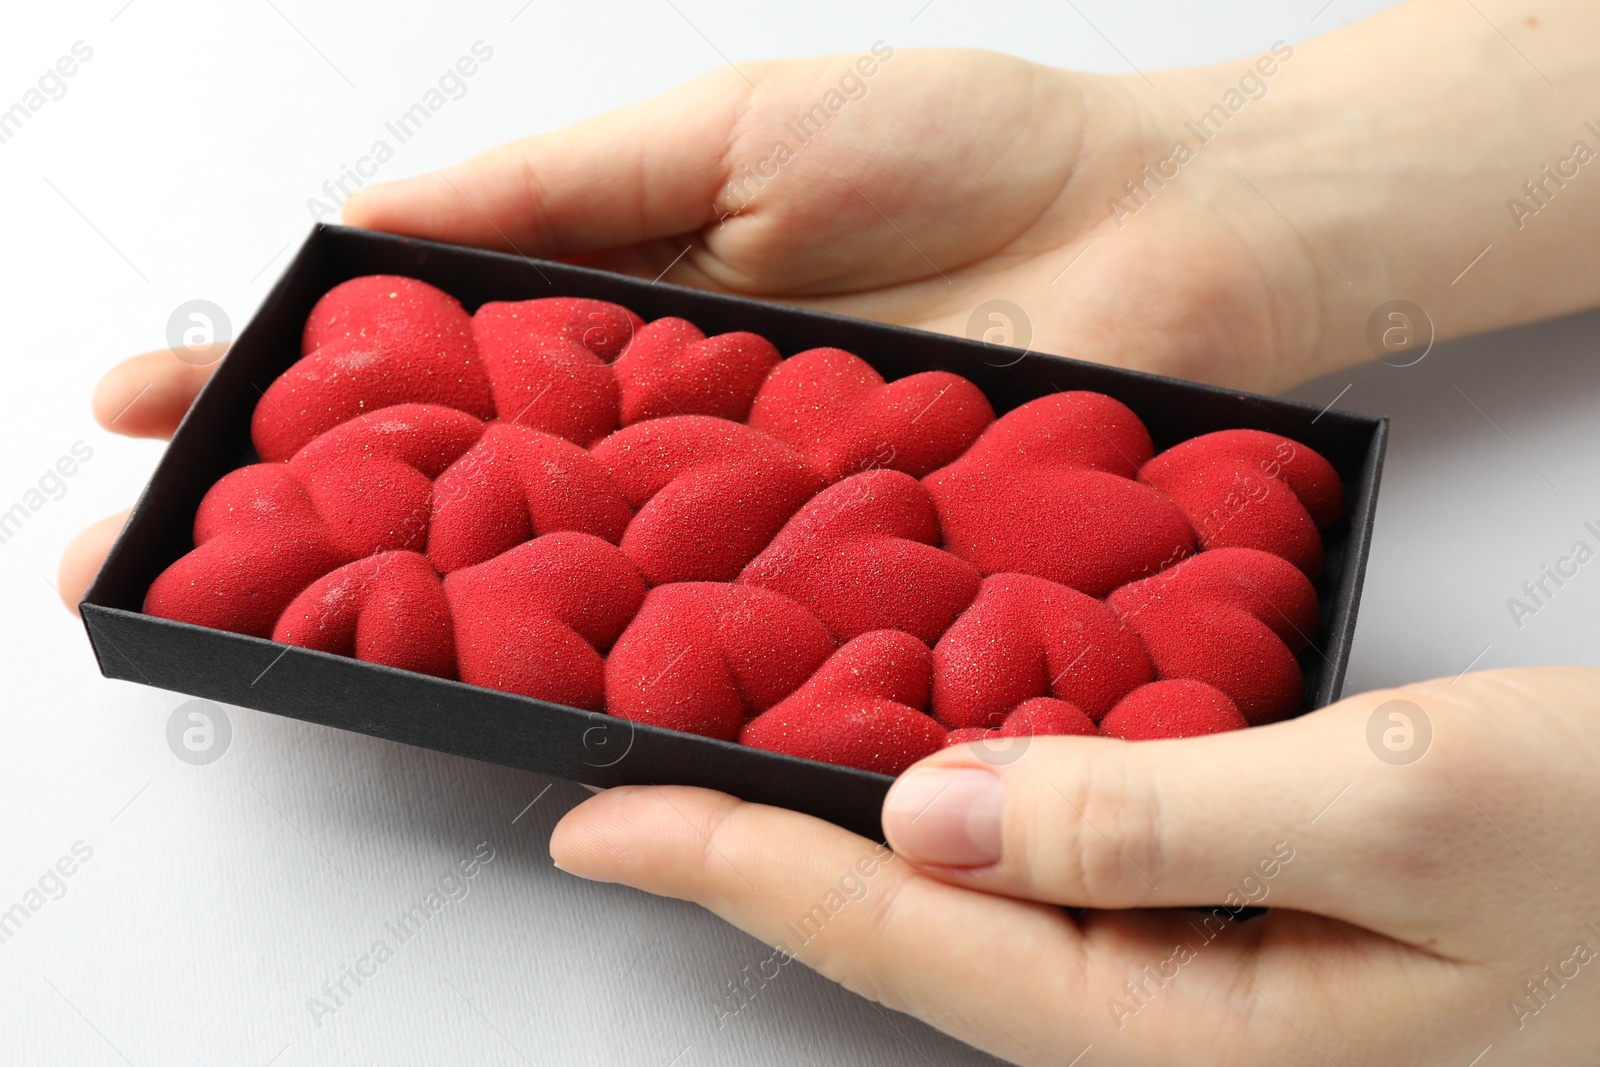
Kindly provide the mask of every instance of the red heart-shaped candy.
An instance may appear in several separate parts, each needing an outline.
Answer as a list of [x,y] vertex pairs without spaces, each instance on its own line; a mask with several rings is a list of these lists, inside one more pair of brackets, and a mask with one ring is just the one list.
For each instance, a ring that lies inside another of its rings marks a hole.
[[763,381],[780,360],[778,350],[762,336],[742,331],[708,337],[689,321],[671,317],[658,319],[639,330],[614,365],[620,391],[620,419],[624,427],[648,419],[674,415],[703,415],[743,422]]
[[619,430],[595,447],[593,455],[638,510],[620,543],[652,586],[678,581],[731,581],[767,545],[793,514],[823,486],[823,480],[798,453],[776,439],[738,423],[707,416],[676,416],[653,419]]
[[849,352],[834,348],[818,348],[799,353],[780,363],[767,378],[750,409],[749,423],[803,451],[830,481],[882,467],[920,477],[956,459],[995,417],[983,391],[959,375],[938,371],[918,373],[888,384],[869,364]]
[[1109,397],[1082,392],[1053,395],[1030,402],[999,419],[962,458],[923,479],[937,506],[947,548],[989,574],[1016,572],[1038,576],[1101,597],[1123,583],[1154,573],[1193,551],[1194,535],[1180,510],[1160,493],[1131,479],[1150,452],[1149,436],[1133,412]]
[[794,515],[763,552],[747,566],[738,581],[782,592],[810,608],[842,642],[873,630],[898,629],[932,645],[973,599],[981,580],[975,568],[936,547],[941,539],[936,515],[926,490],[911,476],[894,470],[874,470],[848,478],[817,495]]
[[451,607],[459,677],[461,681],[598,712],[605,704],[605,669],[602,655],[624,630],[644,599],[647,588],[631,563],[613,544],[586,534],[567,532],[538,537],[484,562],[452,572],[442,583]]
[[281,614],[271,637],[275,641],[451,679],[456,673],[452,615],[440,580],[427,558],[415,552],[395,551],[373,555],[336,569],[309,585]]
[[1249,725],[1231,700],[1221,691],[1202,682],[1191,680],[1165,680],[1151,683],[1133,691],[1105,716],[1100,725],[1101,735],[1126,740],[1145,740],[1190,737],[1242,729]]
[[549,297],[515,302],[515,319],[529,335],[553,338],[577,344],[587,349],[603,362],[612,363],[626,349],[644,322],[629,309],[613,303],[585,298]]
[[585,532],[616,544],[634,513],[612,478],[589,452],[561,438],[508,423],[490,423],[479,440],[437,478],[433,486],[431,522],[426,552],[439,571],[445,573],[484,561],[536,536],[565,531]]
[[801,605],[777,593],[744,585],[689,581],[652,588],[641,609],[616,644],[606,663],[606,706],[612,716],[734,741],[747,718],[766,710],[798,688],[834,651],[834,643],[823,624]]
[[1180,507],[1197,533],[1202,548],[1242,547],[1267,551],[1288,560],[1312,578],[1322,573],[1323,547],[1319,529],[1330,525],[1343,511],[1343,487],[1337,472],[1323,457],[1305,446],[1278,435],[1252,430],[1230,430],[1208,434],[1182,442],[1143,465],[1140,478],[1164,493]]
[[792,695],[745,725],[738,739],[751,747],[896,776],[909,766],[943,747],[946,730],[926,714],[931,660],[928,647],[910,635],[893,629],[863,633],[839,649]]
[[1275,554],[1244,548],[1222,548],[1203,552],[1162,573],[1121,588],[1108,599],[1111,606],[1142,639],[1161,679],[1201,680],[1226,694],[1252,726],[1274,721],[1292,712],[1303,700],[1303,676],[1294,653],[1305,647],[1316,630],[1318,607],[1315,592],[1305,574]]
[[540,301],[486,303],[472,317],[472,328],[482,366],[492,384],[495,406],[502,420],[558,436],[587,448],[618,426],[618,386],[612,367],[591,350],[561,331],[547,332],[550,309]]
[[933,715],[950,728],[990,728],[999,726],[1010,712],[1034,698],[1053,697],[1069,702],[1094,719],[1102,717],[1124,694],[1154,678],[1154,671],[1139,638],[1103,602],[1065,586],[1029,575],[1003,574],[986,578],[974,603],[958,618],[934,648]]
[[366,276],[343,283],[321,297],[308,319],[303,337],[303,357],[268,386],[252,414],[251,438],[262,461],[286,460],[320,434],[348,420],[393,404],[422,403],[451,407],[483,419],[494,418],[495,408],[490,382],[478,360],[471,319],[454,298],[420,281],[394,276]]
[[1025,701],[1008,714],[997,728],[967,727],[951,730],[946,739],[946,747],[975,742],[984,742],[996,746],[995,752],[1009,754],[1014,759],[1020,757],[1021,750],[1015,747],[1015,740],[1037,736],[1095,736],[1099,731],[1093,720],[1074,704],[1054,698],[1039,697]]

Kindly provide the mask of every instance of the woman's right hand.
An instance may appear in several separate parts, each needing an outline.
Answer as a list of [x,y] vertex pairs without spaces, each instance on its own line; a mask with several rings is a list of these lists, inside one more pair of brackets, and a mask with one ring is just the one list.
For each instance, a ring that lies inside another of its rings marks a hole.
[[[1273,390],[1306,378],[1319,315],[1320,266],[1295,232],[1245,185],[1187,171],[1133,218],[1108,206],[1148,164],[1167,154],[1184,117],[1176,94],[1132,78],[1067,72],[984,51],[896,51],[881,43],[869,52],[720,69],[660,96],[560,131],[511,142],[445,171],[362,190],[344,206],[344,218],[354,225],[550,258],[567,258],[636,275],[959,335],[995,331],[1039,351],[1256,390]],[[1015,306],[980,310],[990,300]]]

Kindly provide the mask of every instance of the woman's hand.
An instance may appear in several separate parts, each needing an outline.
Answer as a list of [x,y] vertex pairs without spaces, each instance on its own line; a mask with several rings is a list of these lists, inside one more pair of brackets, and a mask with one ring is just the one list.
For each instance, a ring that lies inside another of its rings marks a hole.
[[[550,842],[557,865],[572,873],[696,902],[848,988],[1018,1064],[1419,1064],[1571,1064],[1593,1061],[1600,1028],[1600,670],[1550,669],[1493,672],[1362,695],[1287,723],[1190,740],[1132,743],[1100,738],[1032,738],[1007,751],[965,745],[926,759],[899,779],[885,803],[884,824],[894,856],[865,839],[806,816],[692,788],[623,787],[605,791],[565,815]],[[782,982],[784,955],[758,966],[758,979]],[[1247,922],[1230,922],[1232,910],[1257,903],[1273,910]]]
[[1270,393],[1383,353],[1383,304],[1404,299],[1423,308],[1412,344],[1558,315],[1600,303],[1591,236],[1600,226],[1600,186],[1573,157],[1581,137],[1592,160],[1600,148],[1587,126],[1600,93],[1600,7],[1586,1],[1416,0],[1324,37],[1206,68],[1112,76],[1071,73],[985,52],[893,50],[882,42],[859,55],[753,64],[714,72],[662,96],[554,133],[512,142],[447,171],[360,191],[343,209],[350,224],[546,257],[578,258],[609,269],[950,333],[1024,337],[1017,313],[983,307],[998,299],[1023,309],[1034,350]]
[[[554,133],[510,143],[446,171],[363,191],[343,207],[350,224],[543,257],[574,258],[606,269],[963,335],[980,304],[1002,299],[1024,309],[1035,350],[1258,390],[1278,389],[1315,373],[1307,364],[1318,321],[1318,266],[1297,234],[1244,184],[1212,175],[1171,183],[1134,225],[1109,207],[1146,164],[1166,154],[1184,119],[1176,97],[1133,79],[1075,74],[987,52],[897,51],[880,43],[872,52],[721,69],[659,97]],[[1027,330],[1014,314],[978,314],[978,327]]]

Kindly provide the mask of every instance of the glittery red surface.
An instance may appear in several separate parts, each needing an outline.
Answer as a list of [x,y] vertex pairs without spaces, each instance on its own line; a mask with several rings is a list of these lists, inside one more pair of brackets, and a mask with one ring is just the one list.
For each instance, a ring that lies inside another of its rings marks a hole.
[[946,732],[927,712],[933,659],[927,646],[907,632],[889,629],[863,633],[841,647],[794,693],[744,726],[739,739],[750,746],[894,775],[943,747]]
[[302,357],[263,393],[250,429],[262,462],[230,473],[210,490],[195,517],[195,548],[160,575],[146,594],[147,613],[363,659],[822,761],[893,774],[951,742],[1095,732],[1130,739],[1188,736],[1274,721],[1297,708],[1304,687],[1295,657],[1316,630],[1321,533],[1343,510],[1341,481],[1324,459],[1296,441],[1248,429],[1208,434],[1154,455],[1149,432],[1129,408],[1099,393],[1056,393],[996,418],[981,390],[953,373],[928,372],[886,383],[866,361],[836,348],[781,356],[764,338],[743,331],[710,337],[682,318],[645,322],[619,306],[575,297],[488,304],[469,316],[451,296],[413,279],[377,275],[340,284],[315,306],[305,327]]
[[1126,740],[1148,740],[1189,737],[1246,728],[1248,724],[1233,703],[1223,692],[1202,682],[1185,679],[1173,679],[1151,683],[1131,692],[1101,721],[1101,735]]

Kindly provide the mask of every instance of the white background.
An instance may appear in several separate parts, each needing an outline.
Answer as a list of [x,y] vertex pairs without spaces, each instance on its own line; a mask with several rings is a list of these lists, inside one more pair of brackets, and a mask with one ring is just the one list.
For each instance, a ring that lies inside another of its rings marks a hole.
[[[80,526],[129,503],[160,453],[159,443],[118,441],[92,424],[87,399],[98,374],[122,355],[163,346],[169,312],[196,296],[218,302],[241,326],[310,225],[305,203],[479,38],[496,50],[469,87],[386,165],[382,178],[429,170],[516,135],[546,130],[653,93],[724,62],[793,55],[935,45],[984,46],[1055,64],[1110,71],[1222,60],[1314,34],[1388,5],[1377,0],[1246,1],[1041,4],[1019,0],[807,3],[773,11],[711,0],[495,3],[339,5],[277,0],[13,5],[0,41],[0,107],[9,106],[78,39],[95,55],[0,153],[0,297],[5,335],[0,510],[15,502],[79,439],[94,456],[0,553],[0,646],[5,654],[4,743],[0,747],[0,910],[12,905],[78,840],[94,854],[0,951],[0,1062],[86,1065],[371,1063],[870,1064],[979,1063],[987,1058],[793,967],[722,1030],[715,1014],[727,984],[769,952],[696,908],[561,875],[546,854],[549,827],[582,791],[537,777],[230,708],[234,743],[220,763],[192,768],[168,751],[163,726],[183,697],[98,678],[84,635],[51,590],[58,552]],[[1484,666],[1599,662],[1600,572],[1590,568],[1518,631],[1504,602],[1600,517],[1595,468],[1600,365],[1592,354],[1599,317],[1592,315],[1439,348],[1413,369],[1374,365],[1300,389],[1303,398],[1373,412],[1392,416],[1394,431],[1349,691]],[[470,889],[317,1028],[305,1003],[482,840],[496,851]]]

